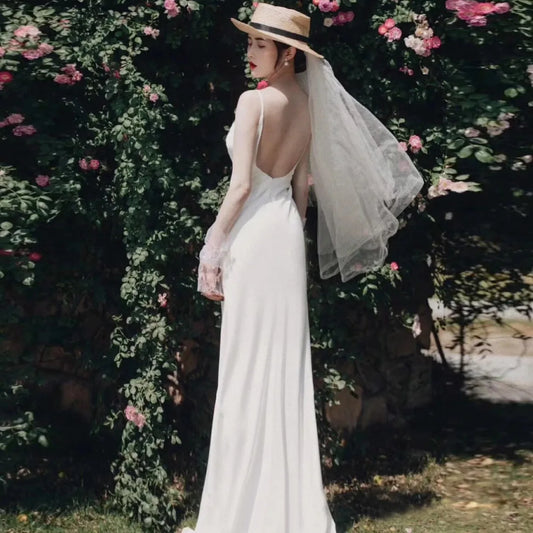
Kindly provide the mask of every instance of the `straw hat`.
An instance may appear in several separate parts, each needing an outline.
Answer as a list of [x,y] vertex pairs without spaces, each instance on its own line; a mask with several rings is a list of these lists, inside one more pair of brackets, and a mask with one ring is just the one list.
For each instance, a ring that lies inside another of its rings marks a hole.
[[231,21],[238,29],[255,37],[263,37],[284,43],[320,58],[324,57],[311,49],[308,44],[310,28],[310,17],[307,16],[295,10],[264,3],[259,3],[256,8],[249,24],[243,23],[231,17]]

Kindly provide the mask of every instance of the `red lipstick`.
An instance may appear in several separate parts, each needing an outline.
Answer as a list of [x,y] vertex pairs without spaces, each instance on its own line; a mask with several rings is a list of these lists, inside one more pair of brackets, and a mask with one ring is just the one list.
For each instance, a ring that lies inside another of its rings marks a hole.
[[250,62],[249,63],[250,69],[252,70],[257,67],[256,66],[254,63]]

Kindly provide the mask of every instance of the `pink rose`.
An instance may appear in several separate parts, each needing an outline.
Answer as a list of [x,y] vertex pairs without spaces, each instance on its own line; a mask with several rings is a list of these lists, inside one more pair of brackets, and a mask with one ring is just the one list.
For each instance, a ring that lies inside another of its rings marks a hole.
[[54,77],[54,82],[58,83],[59,84],[72,85],[73,83],[71,77],[65,74],[59,74]]
[[395,20],[391,18],[387,18],[383,24],[387,30],[388,30],[394,27],[396,24]]
[[153,29],[149,26],[146,26],[143,31],[145,35],[152,35],[152,33]]
[[318,7],[320,11],[324,12],[328,12],[332,11],[332,2],[329,1],[331,0],[320,0],[318,4]]
[[345,18],[346,22],[350,22],[354,20],[355,15],[353,11],[349,11],[345,12]]
[[88,170],[89,168],[88,164],[85,158],[79,160],[79,167],[83,170]]
[[510,10],[510,6],[508,2],[504,2],[500,3],[496,3],[494,7],[493,13],[499,14],[503,14],[508,12]]
[[35,181],[39,187],[45,187],[49,185],[50,181],[50,180],[49,176],[45,175],[38,175],[35,179]]
[[31,49],[29,50],[25,50],[22,54],[23,57],[29,60],[33,60],[42,57],[43,54],[37,49]]
[[119,71],[118,70],[114,70],[113,73],[113,77],[117,78],[115,79],[120,79],[121,77],[121,75]]
[[146,420],[145,416],[140,413],[134,406],[128,405],[124,412],[127,420],[128,420],[135,424],[138,428],[142,428],[145,424]]
[[476,3],[473,7],[476,15],[484,15],[491,14],[494,10],[495,5],[491,2],[479,2],[481,3]]
[[89,169],[93,170],[97,170],[100,166],[100,164],[99,160],[95,159],[91,159],[88,165]]
[[165,0],[164,4],[164,8],[167,10],[175,10],[177,9],[177,5],[175,0]]
[[41,33],[39,29],[36,27],[32,25],[23,25],[18,28],[14,31],[14,35],[17,37],[21,38],[30,37],[36,37]]
[[398,269],[399,271],[399,267],[397,263],[395,262],[391,262],[390,265],[391,270],[397,271]]
[[0,83],[2,83],[2,84],[11,82],[13,80],[13,76],[10,72],[4,71],[0,71]]
[[41,43],[40,45],[39,43],[38,50],[40,51],[42,55],[47,55],[53,51],[54,47],[48,43]]
[[397,40],[401,38],[402,34],[402,33],[401,29],[397,27],[393,27],[388,31],[386,35],[389,42]]
[[14,255],[14,251],[12,250],[6,250],[0,249],[0,256],[12,256]]
[[23,122],[24,120],[24,116],[20,114],[16,113],[14,113],[5,118],[5,122],[12,125],[19,124]]
[[149,100],[152,102],[156,102],[159,98],[158,94],[156,93],[151,93],[149,97]]
[[143,86],[143,92],[146,94],[150,92],[151,91],[151,87],[147,84]]
[[379,26],[377,32],[381,35],[385,35],[388,31],[388,30],[383,23],[382,25]]
[[37,252],[33,252],[29,254],[28,258],[30,261],[37,262],[41,260],[42,256],[43,255]]
[[340,6],[339,5],[337,1],[333,0],[331,3],[331,7],[330,11],[332,12],[336,12],[338,11]]
[[260,90],[265,88],[268,87],[268,82],[265,80],[261,80],[257,85],[256,89]]
[[0,58],[4,56],[6,52],[6,49],[0,46]]
[[435,49],[440,47],[441,45],[441,39],[437,36],[433,36],[425,41],[425,43],[428,48]]
[[167,293],[163,293],[158,295],[158,301],[159,305],[163,308],[166,308],[168,304],[167,297],[168,296]]
[[480,27],[486,26],[487,22],[487,21],[486,17],[482,16],[475,16],[466,21],[469,26]]
[[17,125],[13,130],[13,135],[18,136],[29,135],[27,136],[33,135],[37,131],[35,127],[32,125]]
[[110,72],[110,68],[106,63],[102,63],[102,66],[105,72]]
[[416,135],[411,135],[408,141],[408,143],[414,153],[417,153],[422,147],[422,142],[420,137]]

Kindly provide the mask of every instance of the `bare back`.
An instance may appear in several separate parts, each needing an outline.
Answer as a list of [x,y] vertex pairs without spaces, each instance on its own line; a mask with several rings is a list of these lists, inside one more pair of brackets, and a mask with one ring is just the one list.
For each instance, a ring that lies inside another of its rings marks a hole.
[[308,107],[307,96],[297,85],[282,91],[278,88],[270,87],[262,90],[264,109],[263,128],[256,158],[256,164],[259,169],[273,178],[285,176],[296,166],[304,152],[310,139],[311,131]]

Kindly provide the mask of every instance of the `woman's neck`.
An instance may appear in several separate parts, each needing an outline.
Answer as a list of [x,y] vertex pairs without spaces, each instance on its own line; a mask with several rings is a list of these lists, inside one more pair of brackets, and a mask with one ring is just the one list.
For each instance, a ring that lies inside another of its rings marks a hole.
[[264,80],[268,82],[268,86],[279,88],[286,88],[291,86],[297,84],[293,65],[292,63],[287,66],[283,65],[283,64],[279,67],[271,74]]

